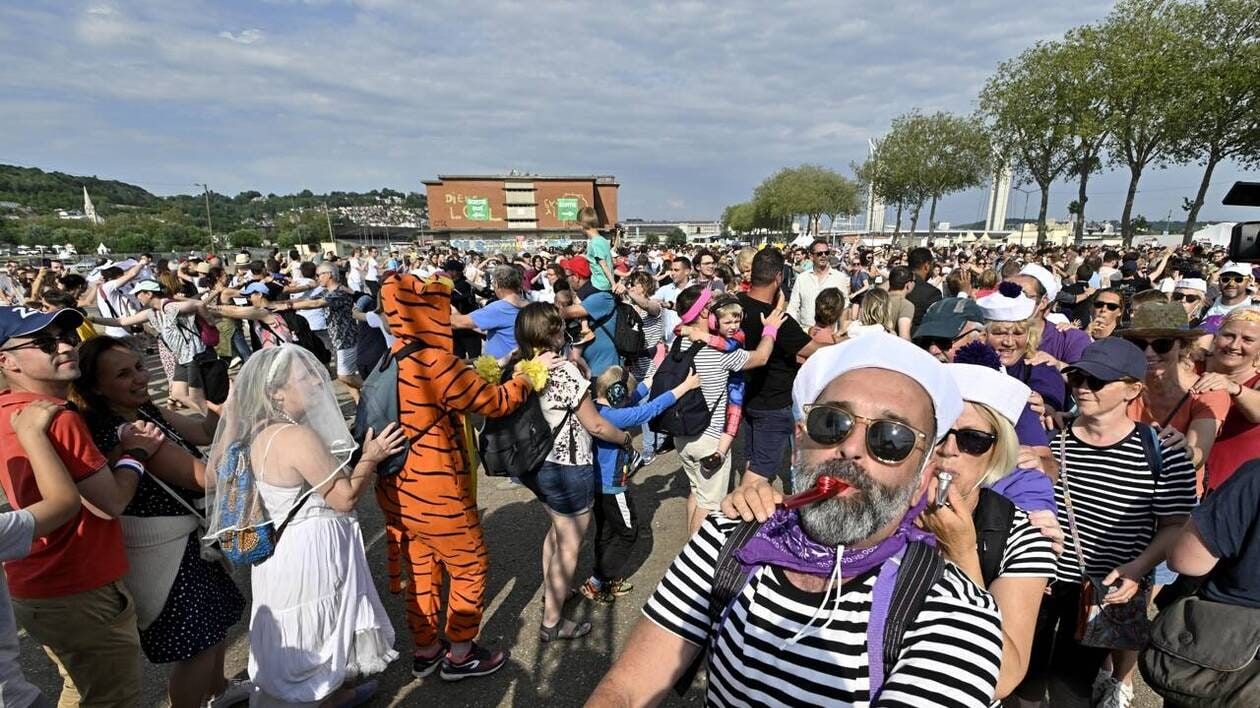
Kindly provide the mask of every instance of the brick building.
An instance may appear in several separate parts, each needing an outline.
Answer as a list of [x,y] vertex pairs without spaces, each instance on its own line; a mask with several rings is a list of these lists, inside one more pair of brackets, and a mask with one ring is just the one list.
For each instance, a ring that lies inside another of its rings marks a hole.
[[609,226],[617,221],[618,184],[613,176],[551,176],[510,174],[506,175],[439,175],[437,179],[424,181],[428,200],[429,228],[436,238],[503,240],[572,238],[577,232],[576,215],[583,207],[590,206],[597,211],[602,225]]

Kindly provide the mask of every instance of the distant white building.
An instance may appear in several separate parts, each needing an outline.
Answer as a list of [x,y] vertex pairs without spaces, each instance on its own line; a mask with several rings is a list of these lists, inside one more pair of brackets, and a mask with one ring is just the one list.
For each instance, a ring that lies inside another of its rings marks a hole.
[[97,214],[93,203],[86,189],[86,186],[83,186],[83,193],[84,203],[83,210],[84,218],[88,219],[94,224],[100,224],[103,220]]

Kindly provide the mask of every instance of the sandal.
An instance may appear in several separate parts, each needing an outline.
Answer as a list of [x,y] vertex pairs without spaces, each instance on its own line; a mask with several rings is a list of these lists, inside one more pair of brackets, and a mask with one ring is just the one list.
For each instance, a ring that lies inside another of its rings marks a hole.
[[[549,627],[544,625],[540,626],[540,640],[544,643],[549,643],[558,640],[572,640],[580,638],[590,633],[592,626],[589,622],[574,623],[570,620],[566,620],[562,618],[560,622],[553,626]],[[567,622],[569,623],[569,630],[567,633],[560,628]]]

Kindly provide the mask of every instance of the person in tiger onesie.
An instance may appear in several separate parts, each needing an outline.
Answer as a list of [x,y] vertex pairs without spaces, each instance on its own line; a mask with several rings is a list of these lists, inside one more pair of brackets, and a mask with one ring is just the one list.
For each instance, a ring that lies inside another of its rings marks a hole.
[[[489,384],[454,354],[450,321],[452,281],[402,274],[388,276],[380,289],[383,313],[396,340],[391,351],[396,353],[413,342],[423,346],[398,361],[399,419],[412,444],[401,473],[379,479],[376,492],[385,517],[391,591],[406,591],[407,620],[414,640],[413,676],[425,677],[441,666],[440,677],[450,681],[493,673],[506,663],[510,652],[482,647],[475,642],[482,620],[488,559],[473,488],[473,474],[462,443],[464,412],[499,418],[524,404],[532,388],[527,376],[519,375],[500,385]],[[437,626],[443,575],[450,576],[443,641]],[[402,563],[406,563],[409,581],[402,582]]]

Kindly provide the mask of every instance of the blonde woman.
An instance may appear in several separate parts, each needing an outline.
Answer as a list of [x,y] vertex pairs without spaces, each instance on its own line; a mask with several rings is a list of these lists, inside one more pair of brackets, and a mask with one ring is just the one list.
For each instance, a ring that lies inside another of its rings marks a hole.
[[1260,449],[1260,307],[1242,307],[1234,310],[1225,317],[1213,340],[1207,370],[1191,388],[1191,392],[1224,391],[1230,396],[1231,406],[1207,458],[1206,475],[1206,489],[1216,489],[1245,462],[1255,457]]

